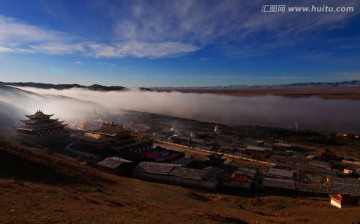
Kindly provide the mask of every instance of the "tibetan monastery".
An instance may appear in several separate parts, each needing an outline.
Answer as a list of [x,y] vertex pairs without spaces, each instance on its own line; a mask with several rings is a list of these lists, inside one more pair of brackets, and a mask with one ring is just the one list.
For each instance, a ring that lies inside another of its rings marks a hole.
[[17,127],[17,132],[20,139],[26,142],[36,144],[47,144],[55,142],[63,139],[68,136],[67,131],[63,128],[67,125],[62,123],[65,121],[58,121],[58,119],[50,119],[54,114],[49,115],[45,114],[39,109],[35,114],[31,115],[24,115],[30,119],[26,120],[21,120],[25,125]]
[[109,148],[116,151],[117,150],[134,149],[139,147],[148,146],[152,146],[152,140],[148,139],[143,139],[141,135],[133,133],[126,129],[122,125],[118,125],[113,123],[103,123],[101,128],[98,130],[86,133],[82,136],[78,137],[80,144],[84,146],[89,149],[96,150],[102,149]]

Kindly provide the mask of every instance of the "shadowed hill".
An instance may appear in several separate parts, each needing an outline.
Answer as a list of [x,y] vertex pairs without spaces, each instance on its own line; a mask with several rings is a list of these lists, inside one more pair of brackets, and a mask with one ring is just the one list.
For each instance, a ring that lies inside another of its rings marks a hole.
[[59,155],[50,155],[37,150],[17,146],[5,141],[0,141],[0,223],[209,223],[232,223],[236,224],[251,223],[351,223],[360,221],[358,215],[360,211],[358,207],[339,210],[330,206],[328,198],[297,198],[281,196],[262,196],[248,197],[248,192],[240,189],[237,196],[222,194],[175,186],[149,182],[128,178],[120,177],[101,172]]
[[5,141],[0,141],[0,157],[2,162],[0,164],[0,178],[16,180],[27,181],[58,185],[69,184],[94,184],[100,182],[111,183],[115,183],[115,182],[104,177],[101,173],[96,170],[86,167],[68,159],[56,157],[51,155],[12,144]]
[[[5,85],[20,87],[30,87],[44,89],[49,89],[64,90],[68,89],[77,88],[85,89],[95,91],[125,91],[129,90],[128,88],[121,86],[105,86],[97,84],[94,84],[90,86],[86,86],[77,84],[56,84],[44,83],[24,82],[0,82],[0,85],[7,86]],[[141,87],[140,90],[145,91],[151,91],[151,89]]]
[[24,82],[2,82],[0,84],[21,87],[30,87],[44,89],[50,89],[63,90],[75,88],[81,88],[96,91],[122,91],[127,90],[127,88],[120,86],[104,86],[96,84],[90,86],[86,86],[77,84],[56,84],[44,83]]
[[0,178],[6,179],[10,179],[15,181],[19,180],[23,181],[40,182],[48,184],[70,184],[76,182],[76,179],[69,175],[64,174],[48,168],[46,165],[22,158],[12,154],[6,151],[0,151],[0,157],[2,161],[0,165]]
[[[201,202],[191,196],[191,189],[186,189],[175,186],[170,186],[114,176],[80,164],[74,161],[23,147],[4,141],[0,141],[0,223],[23,223],[26,219],[28,223],[38,223],[42,222],[61,223],[173,223],[189,223],[193,221],[197,223],[247,223],[235,217],[204,210]],[[195,205],[188,208],[188,204]],[[175,203],[175,199],[180,200]]]

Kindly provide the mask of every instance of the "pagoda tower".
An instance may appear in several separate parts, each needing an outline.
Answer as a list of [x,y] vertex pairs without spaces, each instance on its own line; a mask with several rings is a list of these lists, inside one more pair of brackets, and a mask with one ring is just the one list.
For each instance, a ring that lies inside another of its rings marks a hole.
[[104,121],[100,114],[97,113],[94,106],[93,112],[91,113],[77,125],[76,129],[82,131],[87,131],[96,130],[100,128],[104,122]]
[[17,127],[17,132],[19,137],[23,140],[27,142],[38,144],[51,143],[62,139],[67,136],[67,131],[64,129],[67,124],[63,124],[64,121],[58,121],[58,119],[50,119],[54,114],[49,115],[45,114],[39,109],[35,114],[31,115],[24,115],[30,119],[26,120],[21,120],[25,125]]

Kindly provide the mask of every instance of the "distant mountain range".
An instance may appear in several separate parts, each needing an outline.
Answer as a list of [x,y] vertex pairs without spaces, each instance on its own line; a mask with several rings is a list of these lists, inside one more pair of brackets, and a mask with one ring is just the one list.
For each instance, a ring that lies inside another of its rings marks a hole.
[[[319,82],[301,83],[297,83],[282,85],[278,85],[281,87],[360,87],[360,80],[355,80],[351,81],[335,82]],[[276,88],[276,84],[271,86],[275,86]]]
[[196,86],[184,87],[152,87],[151,89],[155,90],[180,89],[235,89],[254,89],[287,88],[335,88],[356,87],[360,87],[360,80],[352,80],[354,81],[332,82],[313,82],[303,83],[281,84],[275,84],[253,85],[238,85],[216,86],[206,86],[200,87]]
[[[163,90],[190,89],[257,89],[280,88],[333,88],[356,87],[360,87],[360,80],[352,80],[354,81],[332,82],[312,82],[304,83],[282,84],[253,85],[239,85],[217,86],[205,86],[201,87],[197,86],[185,87],[156,87],[148,88],[140,87],[139,89],[142,91]],[[122,86],[106,86],[95,84],[90,86],[86,86],[77,84],[51,84],[45,83],[23,82],[0,82],[0,85],[22,87],[31,87],[45,89],[54,89],[61,90],[75,88],[80,88],[95,91],[126,91],[130,89]]]
[[[0,82],[0,85],[12,86],[21,87],[29,87],[45,89],[53,89],[62,90],[74,88],[80,88],[95,91],[125,91],[129,90],[128,88],[121,86],[106,86],[95,84],[90,86],[86,86],[77,84],[54,84],[44,83],[24,82]],[[140,90],[145,91],[151,91],[151,89],[147,88],[142,88],[141,86]]]

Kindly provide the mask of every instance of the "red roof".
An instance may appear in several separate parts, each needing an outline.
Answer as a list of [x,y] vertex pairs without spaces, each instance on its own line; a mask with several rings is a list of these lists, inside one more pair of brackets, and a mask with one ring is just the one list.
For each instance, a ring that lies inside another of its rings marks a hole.
[[[144,152],[143,156],[147,158],[153,159],[162,158],[163,154],[156,152]],[[172,160],[177,158],[178,156],[178,154],[176,153],[170,153],[168,156],[164,157],[163,158],[165,160]]]
[[323,156],[337,157],[336,153],[330,151],[322,150],[321,149],[320,154]]
[[234,173],[230,176],[230,179],[234,181],[241,182],[251,183],[252,181],[253,180],[245,175],[242,175]]
[[336,201],[341,201],[342,197],[340,194],[329,194],[329,196],[333,199],[338,200]]

